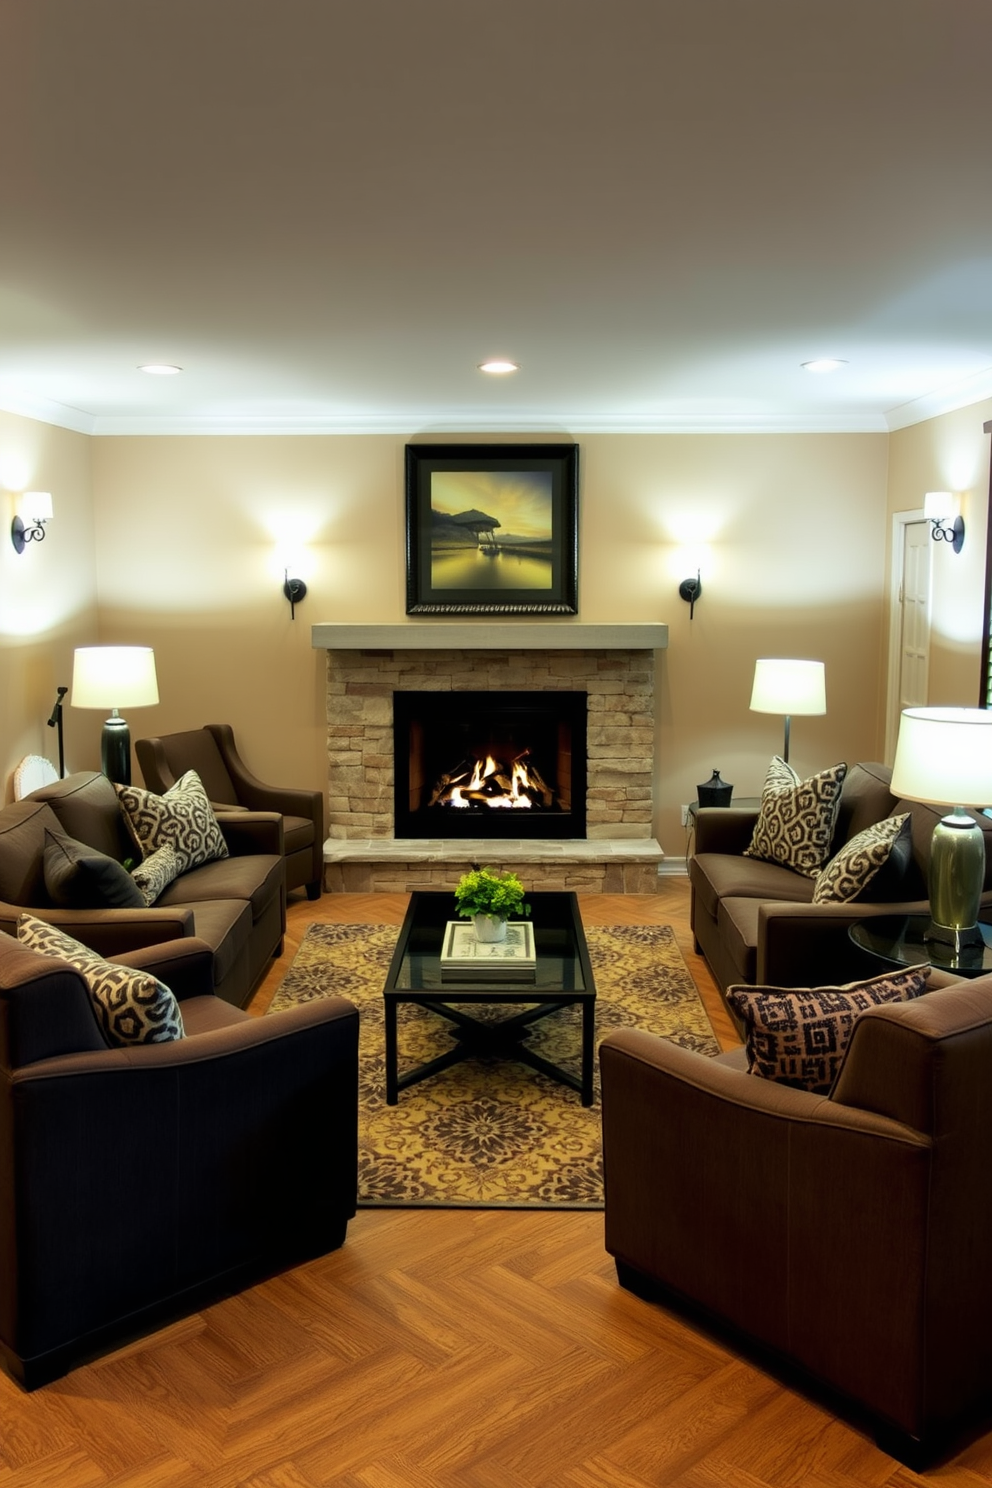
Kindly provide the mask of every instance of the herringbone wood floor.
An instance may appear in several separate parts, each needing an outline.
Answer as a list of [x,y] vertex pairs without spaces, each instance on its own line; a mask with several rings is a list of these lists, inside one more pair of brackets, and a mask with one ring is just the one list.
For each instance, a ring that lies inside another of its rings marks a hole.
[[[331,1488],[773,1488],[907,1488],[926,1481],[959,1488],[992,1483],[992,1437],[981,1440],[950,1463],[921,1477],[896,1464],[865,1438],[682,1321],[621,1291],[602,1243],[602,1216],[593,1212],[360,1211],[341,1250],[269,1281],[88,1366],[28,1397],[0,1375],[0,1488]],[[656,897],[584,897],[585,923],[671,923],[723,1043],[734,1035],[703,963],[691,953],[686,883],[667,879]],[[398,923],[406,901],[400,896],[325,896],[319,905],[293,902],[286,953],[256,997],[252,1011],[263,1012],[307,924],[316,918]]]

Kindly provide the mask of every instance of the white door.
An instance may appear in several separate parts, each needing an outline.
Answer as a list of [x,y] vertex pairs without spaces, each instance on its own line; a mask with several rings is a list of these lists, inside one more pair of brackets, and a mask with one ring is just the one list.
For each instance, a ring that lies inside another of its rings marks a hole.
[[931,524],[918,513],[903,513],[894,516],[892,555],[893,560],[886,746],[886,759],[891,765],[894,755],[901,711],[906,707],[927,705],[930,643]]
[[899,709],[926,705],[928,701],[928,674],[930,643],[930,569],[932,546],[929,521],[907,523],[905,530],[901,593],[901,632],[899,686]]

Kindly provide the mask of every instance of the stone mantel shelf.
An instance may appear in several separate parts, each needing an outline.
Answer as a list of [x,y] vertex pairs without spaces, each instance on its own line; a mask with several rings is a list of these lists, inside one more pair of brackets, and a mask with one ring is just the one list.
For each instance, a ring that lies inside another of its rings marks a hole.
[[668,646],[668,625],[661,623],[588,624],[556,621],[526,622],[491,622],[483,622],[372,624],[319,623],[312,626],[312,648],[322,650],[514,650],[661,650]]

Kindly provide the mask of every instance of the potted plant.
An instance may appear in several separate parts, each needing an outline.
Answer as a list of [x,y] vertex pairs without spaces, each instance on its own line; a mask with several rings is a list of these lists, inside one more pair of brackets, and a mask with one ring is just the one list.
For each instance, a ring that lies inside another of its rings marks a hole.
[[500,941],[506,938],[506,921],[513,916],[530,916],[530,905],[524,901],[525,890],[519,878],[512,871],[502,872],[490,867],[475,867],[462,877],[454,891],[459,915],[471,919],[478,939],[489,942]]

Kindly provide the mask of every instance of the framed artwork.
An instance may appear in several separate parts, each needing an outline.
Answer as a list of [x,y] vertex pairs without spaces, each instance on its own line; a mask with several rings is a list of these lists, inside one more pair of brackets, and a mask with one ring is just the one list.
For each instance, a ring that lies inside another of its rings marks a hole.
[[578,445],[502,445],[407,445],[406,451],[407,614],[577,614],[577,523]]

